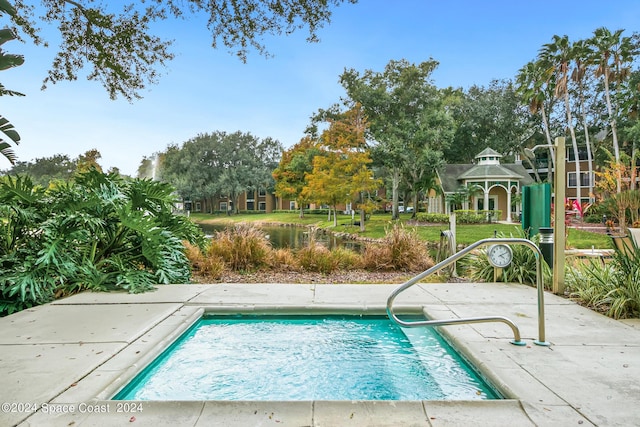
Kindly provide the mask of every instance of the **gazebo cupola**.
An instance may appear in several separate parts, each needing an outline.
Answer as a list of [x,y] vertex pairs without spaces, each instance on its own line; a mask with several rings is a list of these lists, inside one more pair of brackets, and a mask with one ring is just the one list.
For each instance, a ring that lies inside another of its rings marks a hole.
[[476,161],[478,165],[500,165],[500,159],[503,155],[490,148],[487,148],[475,156]]

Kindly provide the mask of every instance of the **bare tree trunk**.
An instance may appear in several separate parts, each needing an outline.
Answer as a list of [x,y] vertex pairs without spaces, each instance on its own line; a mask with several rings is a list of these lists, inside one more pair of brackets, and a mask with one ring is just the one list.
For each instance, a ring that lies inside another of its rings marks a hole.
[[394,167],[392,174],[392,219],[395,220],[399,219],[398,206],[399,196],[398,191],[400,179],[400,171],[398,167]]
[[[556,167],[555,152],[553,148],[549,148],[548,152],[549,151],[551,159],[551,165],[546,166],[548,170],[547,181],[551,183],[554,183],[553,176],[554,172],[555,174]],[[554,145],[549,131],[549,126],[545,111],[544,104],[541,108],[541,111],[544,128],[545,134],[547,141],[547,145]],[[539,181],[539,177],[536,170],[536,175]]]
[[638,151],[636,146],[634,143],[632,150],[631,162],[630,179],[631,177],[630,186],[630,190],[633,190],[632,191],[636,189],[636,181],[638,169],[636,165],[636,160],[638,156]]
[[364,192],[361,191],[359,195],[360,204],[360,208],[359,212],[360,222],[359,226],[360,232],[364,232],[365,230],[365,226],[366,214],[364,209],[365,203],[365,199]]
[[535,163],[535,159],[531,159],[526,156],[523,157],[528,161],[532,168],[532,169],[534,172],[536,182],[541,182],[541,179],[537,170],[537,168]]
[[[604,75],[604,82],[605,96],[609,119],[610,124],[612,132],[612,137],[614,152],[614,157],[617,164],[621,163],[620,162],[620,153],[618,141],[617,136],[617,126],[615,117],[614,117],[612,105],[610,97],[609,82],[609,72],[605,70]],[[617,170],[617,193],[621,193],[621,184],[622,178],[621,173],[619,167]]]
[[588,189],[588,193],[590,201],[592,200],[593,196],[593,161],[590,140],[589,134],[587,126],[586,117],[583,112],[583,122],[585,137],[585,142],[587,151],[588,173],[588,178],[589,182]]
[[[570,108],[569,97],[568,91],[566,91],[564,97],[567,116],[567,120],[573,147],[575,165],[576,181],[576,198],[578,202],[581,206],[581,197],[582,193],[581,184],[581,173],[580,167],[579,152],[576,139],[574,127],[572,121],[572,116]],[[558,201],[555,203],[564,203],[564,201]]]

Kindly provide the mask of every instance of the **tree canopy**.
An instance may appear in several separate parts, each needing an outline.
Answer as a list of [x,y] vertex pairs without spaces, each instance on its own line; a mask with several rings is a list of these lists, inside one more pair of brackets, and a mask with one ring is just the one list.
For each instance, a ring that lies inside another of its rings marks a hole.
[[98,171],[103,171],[98,161],[101,157],[101,153],[96,149],[91,149],[80,155],[74,159],[70,159],[68,155],[64,154],[58,154],[48,157],[37,158],[32,161],[18,161],[9,169],[1,173],[8,176],[21,175],[28,175],[30,179],[33,183],[45,188],[49,187],[52,182],[61,181],[70,181],[79,175],[94,169]]
[[455,102],[451,102],[450,106],[455,122],[455,135],[452,142],[445,150],[445,159],[452,163],[471,163],[478,152],[485,148],[490,147],[506,156],[518,152],[523,141],[532,134],[531,129],[535,125],[531,121],[532,116],[516,94],[513,83],[508,80],[494,80],[487,86],[471,86],[467,91],[455,93]]
[[[323,154],[313,157],[313,170],[307,176],[307,184],[302,193],[306,195],[307,199],[321,203],[325,203],[333,208],[334,216],[334,226],[337,226],[336,205],[345,202],[355,202],[362,198],[362,193],[376,190],[380,183],[374,179],[372,171],[369,167],[372,161],[366,145],[365,134],[368,125],[360,105],[356,104],[347,111],[333,113],[326,117],[330,127],[323,131],[317,145]],[[364,227],[364,215],[361,214],[361,227]],[[360,205],[364,204],[361,199]]]
[[278,141],[271,138],[260,139],[248,133],[236,132],[229,134],[225,132],[218,131],[198,135],[181,146],[171,145],[164,154],[162,163],[160,167],[162,179],[174,185],[178,193],[185,199],[203,199],[211,201],[216,196],[227,195],[233,200],[236,211],[238,208],[238,198],[245,191],[260,189],[270,190],[273,186],[272,172],[277,166],[283,148]]
[[304,217],[304,209],[306,204],[310,202],[307,197],[307,192],[304,190],[308,183],[307,179],[313,170],[313,159],[322,153],[315,140],[311,136],[307,135],[291,148],[283,152],[278,167],[273,171],[272,175],[275,181],[275,194],[279,197],[295,200],[300,210],[300,218]]
[[351,100],[362,105],[364,113],[369,123],[368,135],[375,144],[372,150],[372,157],[392,172],[393,219],[398,217],[398,190],[403,169],[411,169],[409,165],[422,160],[414,154],[427,148],[441,152],[450,143],[447,127],[450,119],[441,102],[443,95],[432,83],[431,74],[438,65],[437,61],[432,59],[418,64],[412,64],[405,60],[391,60],[382,72],[367,70],[362,73],[352,69],[343,71],[341,82]]
[[171,18],[186,19],[192,16],[207,16],[207,28],[211,30],[213,48],[223,46],[234,52],[244,62],[251,48],[263,55],[270,54],[262,39],[269,35],[289,34],[300,29],[308,28],[308,42],[318,41],[317,30],[330,20],[333,7],[345,2],[356,4],[357,0],[278,0],[265,2],[260,0],[149,0],[118,2],[104,2],[93,0],[76,0],[40,1],[38,7],[26,0],[13,0],[12,23],[21,38],[30,38],[35,44],[47,46],[47,41],[42,36],[38,26],[43,23],[56,27],[61,39],[58,51],[43,83],[43,87],[64,80],[76,80],[83,69],[88,68],[87,78],[102,83],[111,98],[122,96],[129,100],[140,98],[140,91],[150,84],[157,83],[160,67],[173,59],[172,40],[153,34],[153,23]]

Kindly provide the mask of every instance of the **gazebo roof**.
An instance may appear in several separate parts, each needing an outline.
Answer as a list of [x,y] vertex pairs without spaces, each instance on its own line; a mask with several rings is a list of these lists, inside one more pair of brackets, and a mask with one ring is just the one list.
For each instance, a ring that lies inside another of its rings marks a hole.
[[494,157],[503,157],[502,154],[501,154],[489,147],[488,147],[474,157],[477,159],[483,157],[491,156]]
[[449,193],[456,192],[461,185],[466,181],[473,180],[488,180],[493,181],[512,180],[516,180],[522,185],[527,185],[534,182],[524,167],[520,163],[504,164],[500,164],[499,159],[502,155],[488,146],[474,158],[479,159],[486,157],[492,157],[496,159],[489,161],[479,161],[478,164],[448,164],[438,173],[442,188],[445,193]]
[[509,169],[502,165],[496,165],[492,164],[486,165],[476,165],[461,174],[457,178],[458,180],[479,179],[495,178],[499,179],[501,178],[522,179],[523,176]]

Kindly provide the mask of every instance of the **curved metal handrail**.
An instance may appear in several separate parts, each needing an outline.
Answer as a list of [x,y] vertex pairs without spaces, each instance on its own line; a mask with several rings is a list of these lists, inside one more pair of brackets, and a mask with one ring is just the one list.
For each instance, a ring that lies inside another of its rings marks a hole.
[[519,244],[527,246],[534,251],[536,258],[537,291],[538,303],[538,341],[533,342],[538,345],[549,346],[545,340],[544,305],[544,294],[541,259],[542,254],[538,246],[528,239],[518,238],[487,238],[476,242],[470,245],[409,280],[393,291],[387,301],[386,311],[390,319],[399,325],[405,327],[440,326],[464,323],[499,322],[505,323],[510,326],[514,334],[514,340],[510,342],[515,345],[524,345],[525,343],[521,340],[518,326],[508,318],[501,316],[492,316],[441,320],[413,321],[409,322],[399,319],[393,311],[392,304],[396,297],[402,292],[426,277],[440,270],[461,258],[478,247],[491,244]]

